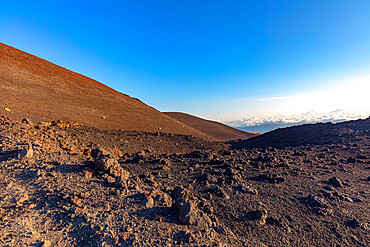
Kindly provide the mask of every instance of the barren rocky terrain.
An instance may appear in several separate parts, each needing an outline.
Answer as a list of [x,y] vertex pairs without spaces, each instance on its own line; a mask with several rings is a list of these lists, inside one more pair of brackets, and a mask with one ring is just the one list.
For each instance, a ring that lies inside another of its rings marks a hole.
[[27,119],[19,121],[6,117],[0,117],[0,246],[369,246],[370,240],[370,133],[370,118],[346,123],[306,125],[278,130],[245,141],[233,142],[211,142],[196,137],[159,132],[145,132],[101,129],[76,123],[59,121],[34,123]]

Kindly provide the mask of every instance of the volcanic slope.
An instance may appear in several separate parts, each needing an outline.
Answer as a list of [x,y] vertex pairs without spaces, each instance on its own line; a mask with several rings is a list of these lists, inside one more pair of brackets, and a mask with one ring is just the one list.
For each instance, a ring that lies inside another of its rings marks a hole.
[[200,131],[218,140],[225,141],[235,140],[240,139],[247,139],[253,137],[258,135],[254,133],[245,132],[231,127],[218,122],[213,121],[204,119],[198,117],[183,113],[177,112],[163,112],[167,115]]
[[[4,44],[0,43],[0,88],[2,92],[0,96],[0,103],[2,114],[10,116],[15,119],[28,118],[34,121],[45,121],[58,120],[79,122],[94,127],[99,127],[107,129],[121,129],[132,131],[164,132],[197,136],[209,140],[214,140],[205,134],[173,119],[136,99],[116,91],[107,86],[87,77],[51,63],[45,60]],[[6,108],[14,112],[13,114],[3,110]]]

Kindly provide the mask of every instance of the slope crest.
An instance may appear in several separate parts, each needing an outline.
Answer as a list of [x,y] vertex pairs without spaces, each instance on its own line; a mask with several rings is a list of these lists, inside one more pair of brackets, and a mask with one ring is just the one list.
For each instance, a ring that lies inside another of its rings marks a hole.
[[165,112],[165,114],[202,132],[218,140],[225,141],[235,140],[240,139],[248,139],[257,135],[254,133],[250,133],[239,130],[218,122],[204,119],[191,115],[183,113],[177,112]]

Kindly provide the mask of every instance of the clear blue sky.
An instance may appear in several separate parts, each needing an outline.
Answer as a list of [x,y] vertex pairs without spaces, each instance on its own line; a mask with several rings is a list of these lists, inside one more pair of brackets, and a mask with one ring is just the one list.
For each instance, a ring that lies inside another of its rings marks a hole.
[[[369,88],[370,64],[370,1],[343,0],[269,1],[257,0],[243,1],[233,0],[139,1],[14,1],[0,1],[0,41],[97,80],[131,96],[136,97],[162,111],[182,111],[213,119],[235,118],[276,113],[281,114],[289,113],[289,105],[299,105],[300,95],[309,98],[310,93],[328,92],[335,94],[337,85],[364,78],[357,86],[358,91],[363,92]],[[363,100],[351,108],[364,112],[369,110],[370,101]],[[338,103],[333,105],[328,111],[344,107]],[[278,111],[276,100],[284,101]],[[332,94],[331,101],[342,102]]]

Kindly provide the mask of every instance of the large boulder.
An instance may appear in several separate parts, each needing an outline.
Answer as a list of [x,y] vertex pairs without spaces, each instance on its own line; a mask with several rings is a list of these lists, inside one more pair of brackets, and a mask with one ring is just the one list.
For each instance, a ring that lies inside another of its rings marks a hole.
[[180,200],[179,199],[177,209],[178,207],[178,217],[181,222],[186,225],[191,225],[198,226],[201,228],[207,228],[211,226],[212,226],[212,222],[210,218],[202,211],[197,208],[195,202],[188,200]]
[[119,166],[118,162],[115,158],[110,155],[100,155],[94,159],[94,167],[99,170],[108,171],[110,167],[114,167],[114,166],[118,167]]
[[131,174],[126,170],[121,167],[116,158],[105,149],[101,148],[97,148],[92,151],[92,156],[96,156],[93,162],[93,165],[95,169],[104,171],[105,172],[109,174],[113,177],[114,177],[117,182],[117,184],[124,185]]

